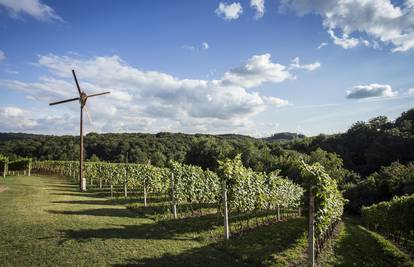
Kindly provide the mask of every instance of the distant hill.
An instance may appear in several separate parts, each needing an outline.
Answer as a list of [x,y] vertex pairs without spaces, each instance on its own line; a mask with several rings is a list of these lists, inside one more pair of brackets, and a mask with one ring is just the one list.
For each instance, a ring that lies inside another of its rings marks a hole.
[[283,132],[281,133],[276,133],[269,137],[263,138],[264,140],[271,141],[289,141],[295,139],[302,139],[306,137],[305,135],[301,134],[287,132]]
[[0,133],[0,141],[4,141],[17,140],[31,139],[40,136],[35,134],[19,133]]

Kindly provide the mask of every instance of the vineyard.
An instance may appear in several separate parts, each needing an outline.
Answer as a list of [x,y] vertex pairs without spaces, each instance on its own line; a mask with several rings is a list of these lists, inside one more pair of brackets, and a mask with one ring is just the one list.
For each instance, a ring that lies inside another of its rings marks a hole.
[[[329,176],[320,164],[309,164],[302,161],[300,172],[303,182],[301,186],[282,176],[278,170],[269,173],[257,172],[243,166],[240,156],[219,161],[216,172],[172,161],[164,169],[150,164],[127,164],[121,163],[87,162],[84,167],[89,192],[77,192],[79,163],[74,161],[31,161],[27,159],[16,160],[13,169],[21,171],[32,167],[32,177],[11,176],[11,169],[4,180],[9,187],[23,186],[22,190],[31,190],[24,183],[29,177],[31,182],[44,184],[36,189],[47,195],[44,201],[50,206],[39,219],[51,217],[50,236],[57,232],[57,243],[63,234],[64,240],[79,240],[78,246],[69,245],[61,257],[47,256],[55,263],[61,262],[62,257],[69,259],[72,251],[80,246],[88,250],[98,246],[107,255],[94,258],[102,260],[99,265],[111,262],[125,262],[125,255],[136,251],[137,246],[147,247],[137,240],[153,240],[150,250],[140,249],[139,259],[126,263],[156,266],[164,266],[185,264],[203,266],[207,257],[216,264],[224,266],[249,265],[271,265],[276,262],[282,265],[305,265],[307,260],[309,265],[331,266],[332,257],[326,256],[332,253],[332,244],[348,242],[338,231],[346,231],[353,236],[353,241],[362,244],[369,242],[368,247],[374,246],[380,251],[385,243],[372,233],[368,235],[354,226],[349,226],[349,221],[341,222],[345,201],[339,190],[335,179]],[[410,266],[406,257],[393,247],[381,255],[371,255],[373,262],[391,260],[399,265],[389,266]],[[368,228],[385,233],[385,226],[371,224],[376,218],[371,215]],[[20,212],[9,203],[0,210],[0,216],[2,211]],[[56,216],[67,221],[63,231],[61,223],[53,226]],[[349,260],[348,252],[355,249],[344,249],[336,252]],[[16,223],[12,215],[5,220],[9,228]],[[173,250],[188,251],[176,257],[168,253]],[[38,209],[32,207],[24,213],[33,212],[34,218],[38,218]],[[173,242],[185,242],[177,247],[172,244],[166,245],[169,239]],[[119,245],[128,243],[128,249],[119,250]],[[8,257],[8,261],[20,264],[18,259]],[[351,257],[360,264],[364,264],[365,260]],[[202,246],[194,250],[188,248],[195,245]],[[76,265],[84,265],[84,262],[72,261]],[[21,229],[17,227],[12,227],[17,234]],[[7,249],[9,257],[15,253]],[[35,205],[39,200],[28,200]],[[6,158],[6,168],[11,168]],[[91,225],[85,228],[85,224],[90,221]],[[168,254],[160,256],[161,250]],[[63,207],[56,210],[56,205]],[[56,250],[55,255],[62,254]]]
[[30,158],[20,158],[10,161],[9,158],[0,154],[0,172],[4,178],[8,173],[12,175],[26,175],[30,176],[31,172],[32,159]]
[[363,220],[367,228],[380,232],[397,243],[406,247],[414,251],[414,195],[397,197],[396,197],[390,201],[386,201],[375,204],[371,206],[362,208],[362,214]]
[[[315,258],[319,255],[325,243],[331,236],[334,229],[342,214],[345,201],[340,192],[335,181],[327,174],[322,166],[318,164],[310,165],[302,162],[302,175],[306,181],[306,188],[301,187],[290,180],[279,175],[279,171],[268,173],[255,172],[243,166],[240,155],[232,159],[227,159],[218,162],[219,166],[217,173],[194,166],[171,161],[168,168],[161,168],[146,164],[128,164],[93,162],[87,162],[84,168],[88,186],[97,190],[108,191],[111,197],[120,196],[125,197],[138,196],[142,201],[144,207],[156,207],[159,214],[168,219],[175,219],[184,217],[201,215],[207,213],[216,213],[223,217],[225,239],[252,229],[259,226],[306,215],[310,215],[313,222],[310,228],[309,250]],[[63,161],[38,161],[33,163],[33,170],[39,173],[52,173],[70,177],[77,182],[79,162]],[[129,208],[135,208],[133,203]],[[310,210],[307,205],[312,206]]]
[[[140,196],[145,207],[152,205],[158,208],[159,212],[166,212],[165,216],[175,218],[215,211],[223,213],[223,192],[226,191],[228,212],[229,216],[238,222],[239,232],[250,228],[252,218],[261,217],[260,224],[269,223],[273,220],[278,220],[300,216],[302,207],[301,202],[303,195],[303,189],[289,180],[281,177],[277,172],[269,174],[256,173],[244,167],[241,163],[240,158],[237,158],[220,163],[220,176],[208,170],[204,170],[197,166],[186,165],[176,162],[170,162],[170,168],[161,168],[146,164],[89,163],[85,163],[85,176],[88,181],[88,185],[98,190],[109,191],[110,196]],[[33,163],[33,170],[40,173],[52,173],[59,174],[77,179],[78,162],[62,161],[43,161]],[[155,203],[150,203],[151,198]],[[257,225],[260,220],[255,220]]]

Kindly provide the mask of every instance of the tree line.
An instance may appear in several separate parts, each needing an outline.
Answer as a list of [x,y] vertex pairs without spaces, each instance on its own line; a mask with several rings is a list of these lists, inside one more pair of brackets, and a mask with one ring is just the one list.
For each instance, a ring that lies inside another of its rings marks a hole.
[[[410,109],[393,121],[383,116],[376,117],[366,122],[357,122],[344,133],[332,135],[321,135],[310,137],[286,133],[273,135],[272,137],[263,139],[240,135],[216,135],[172,133],[145,134],[141,133],[111,133],[105,134],[89,133],[85,139],[86,160],[95,162],[100,161],[113,162],[146,163],[151,162],[153,166],[164,167],[171,161],[199,166],[205,170],[218,171],[218,161],[241,154],[242,164],[254,171],[269,173],[280,169],[280,174],[287,177],[299,184],[303,183],[300,173],[301,162],[320,163],[331,177],[335,179],[349,201],[347,208],[357,212],[362,205],[367,205],[390,199],[396,195],[414,193],[413,164],[409,163],[414,160],[414,109]],[[77,160],[79,151],[78,141],[80,137],[24,134],[14,133],[0,133],[0,152],[11,159],[21,157],[30,157],[36,160]]]

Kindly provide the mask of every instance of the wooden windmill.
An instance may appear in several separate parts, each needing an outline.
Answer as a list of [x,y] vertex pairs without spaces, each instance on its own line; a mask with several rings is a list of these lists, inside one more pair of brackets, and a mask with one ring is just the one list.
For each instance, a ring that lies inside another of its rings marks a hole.
[[105,92],[94,94],[88,95],[83,91],[81,91],[76,75],[74,70],[72,70],[72,72],[77,88],[79,95],[79,97],[77,97],[60,101],[50,103],[49,105],[55,105],[78,100],[80,104],[80,153],[79,160],[80,164],[79,167],[79,187],[81,191],[86,191],[86,181],[83,176],[84,151],[83,140],[83,110],[85,109],[86,112],[90,120],[90,116],[88,111],[85,105],[88,98],[103,95],[111,93],[109,92]]

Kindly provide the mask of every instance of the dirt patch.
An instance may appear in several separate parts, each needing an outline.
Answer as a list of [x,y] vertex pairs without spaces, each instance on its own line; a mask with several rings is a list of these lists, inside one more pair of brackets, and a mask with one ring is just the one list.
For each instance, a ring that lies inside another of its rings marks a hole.
[[2,185],[0,185],[0,193],[6,190],[8,188]]

